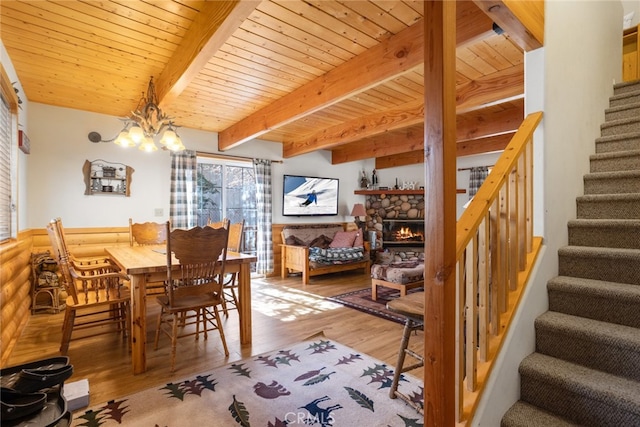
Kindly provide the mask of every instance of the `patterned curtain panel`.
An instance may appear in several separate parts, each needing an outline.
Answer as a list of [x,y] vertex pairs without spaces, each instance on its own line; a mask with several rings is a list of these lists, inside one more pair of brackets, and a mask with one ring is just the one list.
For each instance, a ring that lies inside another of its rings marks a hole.
[[469,199],[473,198],[484,181],[488,175],[488,166],[482,166],[480,167],[473,167],[470,169],[469,190]]
[[256,181],[257,203],[257,230],[256,247],[257,255],[256,272],[259,274],[269,274],[273,272],[274,266],[272,236],[272,206],[271,161],[263,159],[253,159]]
[[172,228],[188,229],[194,227],[197,222],[196,212],[197,166],[197,156],[195,151],[189,150],[184,150],[183,152],[171,152],[171,177],[170,200],[170,219]]

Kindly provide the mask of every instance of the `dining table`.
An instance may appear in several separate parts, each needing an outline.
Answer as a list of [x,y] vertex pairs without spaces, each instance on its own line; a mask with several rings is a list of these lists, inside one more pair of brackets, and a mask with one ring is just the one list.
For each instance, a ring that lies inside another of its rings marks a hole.
[[[159,282],[165,280],[167,276],[167,266],[166,245],[130,246],[123,245],[119,246],[106,247],[105,250],[121,271],[129,276],[131,289],[131,349],[133,374],[140,374],[146,372],[146,346],[147,328],[146,311],[147,296],[146,289],[147,283]],[[251,311],[251,263],[257,260],[256,256],[242,253],[228,251],[225,263],[225,273],[238,273],[238,297],[239,331],[241,344],[248,344],[252,342]],[[179,262],[173,256],[172,265],[178,266]]]

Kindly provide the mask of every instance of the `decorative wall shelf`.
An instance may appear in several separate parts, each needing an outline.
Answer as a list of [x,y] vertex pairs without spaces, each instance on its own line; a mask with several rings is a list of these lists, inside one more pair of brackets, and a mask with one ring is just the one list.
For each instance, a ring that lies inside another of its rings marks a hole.
[[[360,195],[383,195],[381,194],[390,195],[423,195],[425,191],[424,189],[412,190],[402,190],[391,189],[387,190],[355,190],[353,194]],[[455,191],[459,194],[467,193],[465,189],[458,189]]]
[[101,159],[92,161],[86,160],[83,166],[84,179],[86,188],[84,195],[94,195],[98,194],[113,195],[130,196],[130,192],[131,176],[135,169],[120,163],[107,162]]

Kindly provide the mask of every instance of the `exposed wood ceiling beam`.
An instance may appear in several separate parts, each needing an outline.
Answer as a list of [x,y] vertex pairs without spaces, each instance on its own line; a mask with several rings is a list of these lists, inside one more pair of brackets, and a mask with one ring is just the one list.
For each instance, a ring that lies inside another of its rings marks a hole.
[[531,51],[543,46],[544,15],[543,2],[539,0],[533,1],[522,1],[518,2],[511,0],[473,0],[476,5],[482,10],[502,29],[508,34],[511,39],[515,42],[525,51]]
[[456,95],[457,105],[457,110],[459,113],[481,108],[488,105],[502,102],[522,97],[524,93],[524,69],[523,65],[519,65],[485,76],[479,79],[466,82],[458,86]]
[[210,2],[203,2],[202,7],[172,57],[169,61],[156,82],[156,90],[161,108],[175,100],[205,66],[232,34],[255,9],[261,1],[245,0],[241,1],[233,0],[219,0]]
[[[515,132],[511,132],[500,135],[490,136],[490,137],[458,142],[456,146],[456,156],[459,157],[500,151],[505,149],[511,139],[515,134]],[[414,164],[419,164],[424,162],[424,150],[419,150],[415,151],[375,158],[375,169],[381,169],[403,166]]]
[[423,125],[419,124],[399,131],[381,134],[344,145],[332,150],[332,164],[337,164],[376,157],[375,158],[415,151],[423,148],[424,135],[423,130]]
[[482,40],[496,33],[492,29],[493,22],[472,0],[467,1],[456,1],[456,43],[458,48],[477,41]]
[[[460,155],[469,155],[469,149],[464,148],[472,145],[474,150],[483,149],[487,151],[496,151],[493,140],[488,137],[515,132],[524,118],[524,100],[520,100],[506,104],[501,108],[487,108],[457,115],[456,138],[458,144],[458,151],[465,153]],[[332,164],[337,164],[370,158],[390,156],[415,151],[423,146],[423,125],[421,123],[400,131],[383,133],[338,147],[332,150]],[[472,144],[468,140],[475,140]]]
[[524,98],[515,101],[490,107],[480,110],[476,110],[463,114],[457,114],[456,123],[457,128],[456,137],[457,142],[471,139],[475,139],[517,130],[524,119]]
[[458,141],[456,145],[456,155],[459,157],[480,154],[500,151],[504,150],[516,132],[515,129],[514,131],[498,135],[489,136],[487,137],[462,141]]

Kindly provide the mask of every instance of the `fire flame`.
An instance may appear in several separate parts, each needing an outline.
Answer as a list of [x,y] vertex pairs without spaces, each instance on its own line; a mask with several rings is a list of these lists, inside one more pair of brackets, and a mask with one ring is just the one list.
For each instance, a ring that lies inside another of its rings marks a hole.
[[396,240],[400,241],[401,240],[407,240],[412,239],[419,240],[423,240],[423,236],[422,233],[415,233],[408,227],[402,227],[398,230],[396,230],[395,235]]

